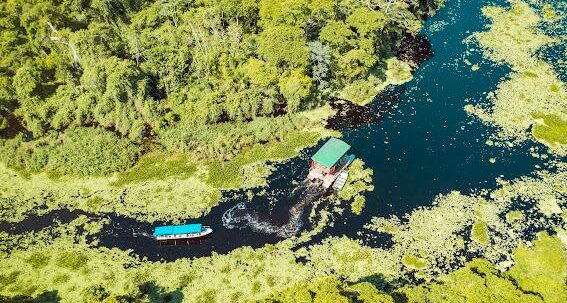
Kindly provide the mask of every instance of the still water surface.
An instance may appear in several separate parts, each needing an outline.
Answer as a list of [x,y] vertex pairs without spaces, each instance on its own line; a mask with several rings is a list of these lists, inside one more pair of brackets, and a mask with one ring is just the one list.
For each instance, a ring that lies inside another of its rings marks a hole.
[[[366,206],[361,216],[350,215],[348,210],[341,216],[335,218],[335,224],[313,239],[313,243],[331,235],[367,239],[358,232],[375,216],[402,215],[419,206],[428,206],[437,194],[457,190],[466,194],[481,188],[493,188],[497,177],[509,179],[530,173],[537,164],[544,165],[530,155],[528,145],[507,149],[485,145],[488,136],[493,130],[468,116],[463,109],[464,104],[480,102],[510,72],[507,66],[496,66],[482,58],[480,51],[473,49],[475,45],[464,42],[473,32],[483,30],[488,20],[481,16],[480,8],[495,1],[470,1],[448,0],[446,6],[426,22],[422,35],[429,41],[433,56],[421,64],[414,74],[413,80],[401,86],[391,87],[366,108],[368,120],[354,125],[334,120],[334,126],[342,129],[345,141],[352,145],[352,152],[374,170],[374,191],[366,194]],[[225,194],[224,201],[203,218],[188,221],[211,225],[215,232],[212,237],[199,244],[184,246],[157,246],[154,240],[140,234],[152,231],[154,225],[119,216],[109,216],[112,222],[101,234],[101,245],[128,249],[151,260],[171,260],[182,257],[195,257],[211,255],[213,251],[224,254],[240,246],[259,247],[267,243],[276,243],[282,239],[272,234],[256,233],[249,228],[228,229],[223,226],[221,218],[225,211],[246,200],[245,196],[230,192]],[[300,156],[284,163],[276,165],[277,169],[269,179],[269,186],[262,195],[260,189],[253,190],[254,197],[249,205],[254,205],[259,215],[275,224],[283,225],[288,217],[288,210],[296,202],[291,190],[307,175],[309,155],[324,143],[320,142],[318,146],[303,151]],[[65,222],[79,214],[66,211],[56,211],[42,219],[31,218],[15,226],[3,227],[11,232],[17,232],[46,225],[56,216]],[[373,246],[383,246],[389,243],[387,236],[378,236],[366,242]],[[465,63],[465,59],[481,68],[475,72]],[[496,158],[496,163],[490,163],[489,158]],[[495,3],[505,5],[502,0]],[[311,227],[307,222],[303,228]]]

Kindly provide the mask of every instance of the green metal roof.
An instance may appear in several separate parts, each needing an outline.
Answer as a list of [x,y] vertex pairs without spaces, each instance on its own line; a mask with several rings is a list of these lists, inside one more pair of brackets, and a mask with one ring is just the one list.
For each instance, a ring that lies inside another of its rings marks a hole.
[[336,138],[331,138],[310,158],[314,161],[328,168],[332,167],[350,148],[350,145],[349,145],[343,141]]

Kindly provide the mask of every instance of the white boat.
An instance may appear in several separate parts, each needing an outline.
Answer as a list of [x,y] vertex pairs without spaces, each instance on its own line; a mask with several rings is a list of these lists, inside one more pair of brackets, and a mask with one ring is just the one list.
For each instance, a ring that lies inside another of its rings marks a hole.
[[342,189],[346,183],[346,182],[348,178],[348,172],[345,170],[343,170],[336,179],[332,186],[332,187],[334,191],[338,191]]
[[205,226],[201,224],[187,224],[185,225],[174,225],[160,226],[156,227],[154,231],[153,236],[156,240],[163,241],[170,240],[189,239],[193,239],[205,237],[213,232],[212,228],[209,226]]

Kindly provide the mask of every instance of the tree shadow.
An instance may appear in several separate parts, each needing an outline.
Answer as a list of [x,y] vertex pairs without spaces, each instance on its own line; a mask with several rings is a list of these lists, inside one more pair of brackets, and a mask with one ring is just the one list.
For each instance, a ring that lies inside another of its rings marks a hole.
[[30,296],[22,295],[11,297],[0,296],[0,302],[9,303],[60,303],[60,298],[58,295],[57,291],[46,291],[34,298]]
[[368,276],[364,277],[355,282],[354,284],[360,283],[367,282],[373,285],[378,290],[380,290],[386,293],[389,293],[394,290],[394,287],[390,282],[386,281],[385,277],[382,274],[378,273]]
[[368,276],[364,277],[353,283],[354,284],[366,282],[372,284],[376,289],[388,294],[393,298],[395,303],[405,303],[409,301],[406,295],[402,293],[396,291],[398,288],[409,283],[409,281],[405,279],[401,279],[393,281],[387,281],[383,275],[378,273]]
[[166,289],[160,286],[156,285],[154,281],[144,283],[139,286],[139,296],[147,300],[151,303],[181,303],[183,300],[183,293],[179,289],[168,292]]

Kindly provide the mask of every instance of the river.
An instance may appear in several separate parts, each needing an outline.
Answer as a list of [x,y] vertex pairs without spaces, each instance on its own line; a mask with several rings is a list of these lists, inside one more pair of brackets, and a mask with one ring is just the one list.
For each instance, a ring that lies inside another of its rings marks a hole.
[[[488,92],[495,90],[497,84],[510,70],[505,66],[496,66],[482,58],[481,52],[463,41],[474,32],[483,30],[488,20],[480,15],[480,7],[494,3],[506,5],[503,1],[470,1],[448,0],[445,7],[426,22],[422,34],[430,43],[433,56],[421,64],[415,71],[413,80],[403,85],[392,87],[377,97],[366,109],[380,114],[379,119],[372,119],[354,127],[343,126],[343,140],[352,145],[352,152],[374,170],[374,191],[366,194],[366,207],[360,216],[351,215],[347,209],[342,216],[335,217],[335,224],[316,236],[311,243],[319,241],[324,237],[346,235],[352,238],[361,238],[370,246],[382,246],[390,244],[384,235],[367,240],[368,234],[360,233],[364,225],[374,216],[404,215],[417,207],[430,205],[436,195],[454,190],[469,193],[482,188],[494,188],[498,177],[510,179],[531,173],[541,161],[531,156],[528,145],[507,149],[485,144],[487,138],[494,130],[466,115],[463,105],[483,100]],[[151,260],[172,260],[182,257],[197,257],[211,255],[213,251],[225,253],[242,246],[259,247],[282,240],[275,235],[255,232],[249,228],[228,229],[223,226],[221,218],[225,211],[246,200],[245,195],[227,192],[223,202],[204,217],[187,222],[202,222],[215,230],[213,236],[197,244],[181,246],[159,246],[151,239],[139,234],[152,231],[153,225],[123,217],[109,215],[111,222],[101,234],[100,245],[128,249]],[[287,217],[287,212],[294,203],[291,193],[294,188],[307,174],[309,155],[324,143],[320,142],[318,146],[304,150],[299,157],[277,165],[265,194],[262,189],[255,189],[251,204],[256,205],[261,216],[283,224]],[[73,218],[67,210],[49,213],[43,220],[26,220],[28,228],[35,228],[55,217]],[[465,59],[479,66],[479,70],[473,71]],[[13,232],[19,227],[2,227]],[[497,160],[493,163],[489,162],[490,157]]]

